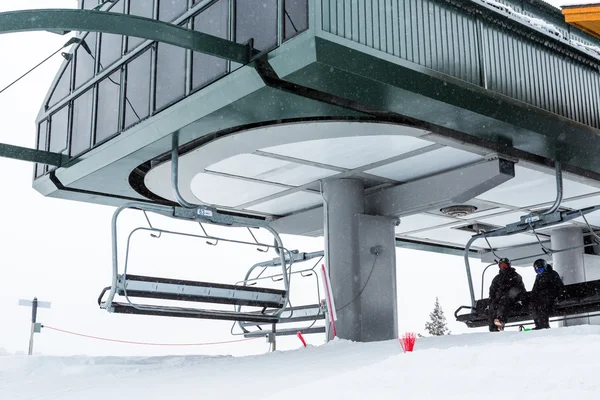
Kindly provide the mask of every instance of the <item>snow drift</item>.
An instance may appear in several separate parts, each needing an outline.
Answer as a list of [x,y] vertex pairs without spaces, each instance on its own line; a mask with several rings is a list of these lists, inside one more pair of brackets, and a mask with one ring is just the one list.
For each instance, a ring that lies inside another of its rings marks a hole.
[[600,362],[600,327],[582,326],[545,331],[481,333],[418,339],[414,352],[403,354],[398,341],[361,344],[338,340],[325,345],[250,357],[171,356],[167,357],[79,357],[11,356],[0,357],[0,399],[24,400],[39,399],[69,399],[104,400],[108,398],[146,399],[189,399],[208,398],[231,399],[392,399],[505,399],[509,398],[544,399],[597,399],[600,394],[600,382],[596,377]]

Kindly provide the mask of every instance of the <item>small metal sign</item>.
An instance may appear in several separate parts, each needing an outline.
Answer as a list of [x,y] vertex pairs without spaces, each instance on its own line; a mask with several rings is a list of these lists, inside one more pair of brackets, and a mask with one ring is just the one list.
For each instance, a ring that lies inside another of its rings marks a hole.
[[[33,305],[33,301],[29,300],[21,299],[19,299],[18,305],[21,306],[27,306],[31,307]],[[51,302],[39,301],[38,302],[38,308],[51,308]]]
[[38,308],[51,308],[51,303],[49,302],[39,301],[35,296],[33,300],[19,299],[18,304],[20,306],[24,306],[31,307],[32,311],[31,324],[31,328],[29,344],[29,349],[28,354],[31,355],[33,354],[33,350],[34,334],[41,332],[42,324],[37,323],[37,312]]

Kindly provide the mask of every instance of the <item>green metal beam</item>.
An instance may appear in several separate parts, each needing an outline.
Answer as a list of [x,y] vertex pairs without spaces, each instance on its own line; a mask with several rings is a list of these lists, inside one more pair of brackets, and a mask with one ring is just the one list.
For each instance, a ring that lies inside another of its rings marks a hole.
[[24,161],[35,162],[59,167],[68,161],[68,156],[62,154],[16,146],[2,143],[0,143],[0,157],[10,158]]
[[16,11],[0,13],[0,34],[30,31],[81,31],[98,32],[137,37],[169,44],[243,64],[250,62],[251,50],[248,46],[200,32],[184,28],[168,23],[138,16],[102,11],[63,9],[38,9],[34,10]]

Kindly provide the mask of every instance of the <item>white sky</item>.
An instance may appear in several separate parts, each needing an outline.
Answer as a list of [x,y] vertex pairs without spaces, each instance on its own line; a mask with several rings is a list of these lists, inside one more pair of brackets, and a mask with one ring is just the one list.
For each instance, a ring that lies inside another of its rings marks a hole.
[[[28,344],[30,309],[17,306],[18,298],[37,298],[54,303],[51,310],[40,310],[38,320],[50,326],[95,335],[135,341],[189,343],[237,339],[229,335],[230,323],[224,322],[121,315],[111,314],[97,308],[96,299],[101,289],[110,283],[111,250],[110,245],[110,222],[114,208],[44,197],[31,188],[32,164],[0,158],[4,191],[0,203],[0,346],[11,352],[26,351]],[[460,305],[470,303],[462,257],[450,256],[398,249],[397,259],[399,332],[412,331],[422,332],[436,297],[440,299],[452,333],[471,332],[464,325],[454,322],[453,311]],[[235,249],[222,245],[212,248],[201,243],[193,246],[186,242],[178,246],[167,240],[141,239],[133,266],[155,264],[150,270],[141,268],[135,272],[150,274],[156,269],[159,276],[175,275],[200,280],[214,279],[232,283],[242,278],[248,267],[266,257],[253,249]],[[57,56],[0,96],[0,142],[34,148],[36,114],[63,58]],[[98,355],[223,354],[239,355],[265,352],[268,346],[263,339],[225,346],[178,348],[143,347],[109,343],[68,336],[46,330],[36,337],[36,352],[55,355],[89,354]],[[67,38],[45,32],[0,35],[0,89],[65,43]],[[68,8],[76,6],[76,0],[1,0],[0,12],[30,8]],[[286,247],[306,251],[322,250],[322,238],[283,237]],[[473,259],[473,273],[477,294],[480,289],[481,265]],[[296,337],[279,339],[279,349],[299,347]],[[528,270],[521,270],[530,289],[534,273]],[[316,296],[307,286],[296,290],[307,296]],[[307,338],[314,344],[323,343],[322,334]],[[491,267],[486,280],[486,290],[495,271]],[[126,225],[142,220],[129,218]],[[178,256],[167,263],[176,251]]]

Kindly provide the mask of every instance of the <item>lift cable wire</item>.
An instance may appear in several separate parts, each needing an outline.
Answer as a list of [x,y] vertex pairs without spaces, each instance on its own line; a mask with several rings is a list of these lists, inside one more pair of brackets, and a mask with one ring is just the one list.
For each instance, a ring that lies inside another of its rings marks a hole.
[[372,267],[365,283],[359,292],[351,301],[340,307],[336,309],[336,312],[339,312],[353,303],[359,298],[365,289],[368,284],[374,270],[376,263],[377,259],[380,255],[375,253]]
[[38,68],[66,47],[72,44],[76,43],[81,40],[76,38],[72,38],[58,49],[47,57],[32,68],[13,81],[4,88],[0,90],[0,94],[8,89]]
[[216,342],[196,343],[163,343],[143,342],[114,339],[107,338],[84,334],[70,331],[46,325],[42,325],[42,327],[48,329],[59,332],[76,336],[89,338],[97,340],[121,343],[126,344],[142,345],[153,346],[177,346],[181,347],[190,346],[204,346],[215,345],[228,344],[253,340],[258,339],[261,337],[253,338],[239,339],[233,340]]

